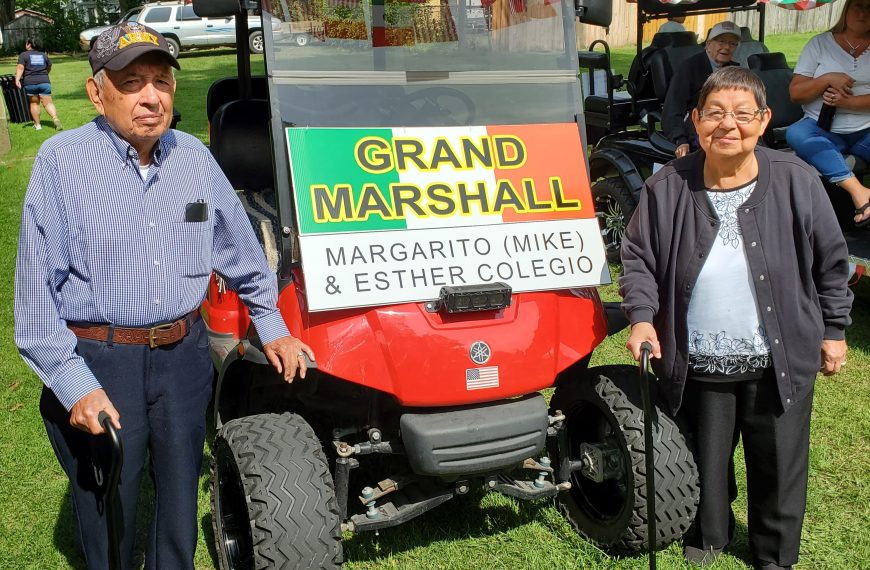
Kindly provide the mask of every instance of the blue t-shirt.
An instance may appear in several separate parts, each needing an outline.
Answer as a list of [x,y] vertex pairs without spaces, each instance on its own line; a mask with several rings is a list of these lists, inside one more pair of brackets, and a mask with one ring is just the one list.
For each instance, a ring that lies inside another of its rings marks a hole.
[[49,58],[45,53],[35,50],[28,50],[20,54],[18,58],[18,64],[23,65],[24,71],[21,82],[22,85],[33,85],[50,82],[48,73],[51,67],[51,62]]

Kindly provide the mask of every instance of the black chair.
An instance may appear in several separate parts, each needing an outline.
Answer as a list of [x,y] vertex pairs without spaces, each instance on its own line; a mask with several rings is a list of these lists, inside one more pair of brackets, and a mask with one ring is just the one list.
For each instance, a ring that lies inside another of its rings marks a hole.
[[670,44],[661,48],[650,54],[648,62],[650,79],[654,95],[660,104],[663,104],[669,86],[675,73],[687,59],[703,51],[703,46],[697,43],[693,31],[667,34],[673,37]]
[[734,52],[732,57],[734,61],[738,62],[742,66],[747,67],[749,57],[755,54],[769,53],[767,46],[761,42],[756,40],[751,36],[751,32],[748,27],[740,26],[741,34],[741,39],[740,44]]
[[748,59],[749,70],[758,77],[765,86],[768,106],[771,110],[773,116],[763,136],[763,140],[766,145],[773,148],[782,148],[787,146],[785,135],[787,128],[792,124],[802,118],[804,114],[801,106],[791,101],[789,93],[789,87],[793,74],[782,52],[752,54]]
[[270,109],[267,99],[252,99],[248,100],[235,100],[223,104],[214,113],[211,128],[211,152],[235,189],[258,191],[273,188],[273,177],[271,143],[269,127],[270,117]]
[[214,113],[211,126],[211,152],[233,187],[238,191],[238,196],[263,247],[269,265],[275,272],[280,265],[279,220],[275,206],[270,124],[270,106],[266,99],[233,100],[223,104]]
[[[650,45],[642,50],[640,54],[632,62],[628,75],[629,91],[637,100],[657,98],[651,66],[654,58],[658,60],[656,65],[661,65],[660,58],[664,57],[668,61],[670,53],[663,56],[659,53],[662,49],[675,47],[680,48],[695,46],[693,53],[702,49],[697,42],[695,32],[688,31],[684,32],[659,32],[654,35]],[[678,68],[672,64],[668,68],[670,74]]]
[[[240,98],[238,77],[226,77],[217,80],[210,86],[207,95],[206,110],[208,122],[211,123],[214,115],[218,108],[224,104]],[[265,76],[251,76],[251,99],[268,99],[268,84]]]
[[[589,50],[578,51],[578,60],[580,71],[588,74],[588,83],[582,87],[584,97],[584,115],[586,120],[588,144],[594,144],[606,134],[624,129],[632,120],[634,106],[629,95],[624,91],[618,91],[623,85],[622,75],[616,75],[612,73],[609,45],[603,40],[596,40],[589,46]],[[596,88],[596,79],[603,75],[603,91]],[[595,51],[596,46],[602,46],[605,51]]]

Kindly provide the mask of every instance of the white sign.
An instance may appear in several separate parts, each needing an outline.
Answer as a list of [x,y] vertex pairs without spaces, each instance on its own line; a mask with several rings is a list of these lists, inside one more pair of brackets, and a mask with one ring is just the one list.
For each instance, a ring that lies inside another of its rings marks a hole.
[[[441,287],[506,282],[516,292],[562,289],[610,282],[610,276],[600,239],[600,231],[596,218],[539,221],[496,225],[336,234],[300,236],[309,308],[314,311],[432,300],[438,298]],[[306,259],[314,259],[316,263],[306,264]]]

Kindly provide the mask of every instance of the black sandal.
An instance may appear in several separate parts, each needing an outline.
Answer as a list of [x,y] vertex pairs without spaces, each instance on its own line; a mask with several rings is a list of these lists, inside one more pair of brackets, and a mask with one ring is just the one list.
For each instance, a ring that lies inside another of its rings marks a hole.
[[[869,201],[859,208],[854,209],[854,216],[863,215],[868,208],[870,208],[870,201]],[[870,224],[870,216],[859,221],[854,222],[856,228],[862,228],[869,224]]]

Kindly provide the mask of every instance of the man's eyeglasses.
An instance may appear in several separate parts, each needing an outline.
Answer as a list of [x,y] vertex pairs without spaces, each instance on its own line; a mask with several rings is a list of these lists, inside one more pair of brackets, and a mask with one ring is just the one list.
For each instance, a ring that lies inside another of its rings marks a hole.
[[703,109],[699,111],[699,115],[703,120],[711,122],[720,123],[724,120],[726,116],[731,115],[734,119],[736,123],[743,124],[747,124],[751,122],[758,116],[766,111],[766,108],[761,108],[754,111],[745,110],[727,111],[719,109]]
[[724,40],[714,39],[710,41],[712,41],[717,43],[723,46],[726,46],[735,49],[739,46],[739,42],[731,40]]

